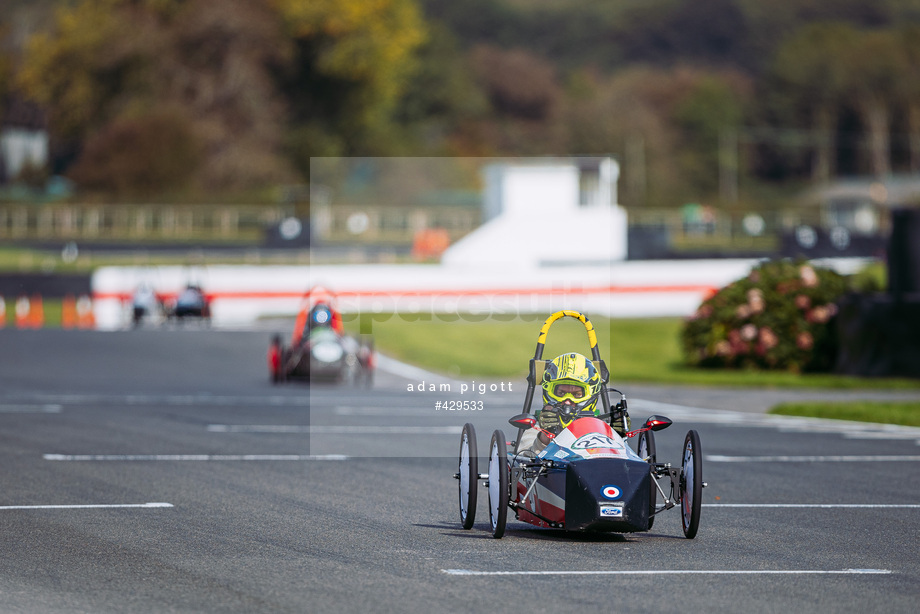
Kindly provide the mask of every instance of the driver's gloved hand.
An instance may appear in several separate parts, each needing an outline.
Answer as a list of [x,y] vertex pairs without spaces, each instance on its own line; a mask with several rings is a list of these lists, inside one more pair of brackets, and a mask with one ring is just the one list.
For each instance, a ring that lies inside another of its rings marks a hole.
[[550,405],[545,405],[538,416],[538,421],[540,428],[554,433],[561,429],[561,424],[558,409]]
[[[631,428],[631,420],[627,411],[623,410],[614,411],[612,415],[612,421],[611,425],[614,431],[618,433],[622,438]],[[623,426],[624,416],[625,417],[626,427]]]

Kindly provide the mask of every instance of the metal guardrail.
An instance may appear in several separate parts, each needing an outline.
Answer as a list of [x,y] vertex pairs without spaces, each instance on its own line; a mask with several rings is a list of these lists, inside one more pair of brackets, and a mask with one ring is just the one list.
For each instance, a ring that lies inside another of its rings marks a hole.
[[293,213],[294,208],[274,205],[170,205],[156,204],[132,205],[64,204],[0,204],[0,239],[18,240],[45,239],[89,240],[94,239],[169,240],[204,237],[228,241],[261,238],[266,227]]

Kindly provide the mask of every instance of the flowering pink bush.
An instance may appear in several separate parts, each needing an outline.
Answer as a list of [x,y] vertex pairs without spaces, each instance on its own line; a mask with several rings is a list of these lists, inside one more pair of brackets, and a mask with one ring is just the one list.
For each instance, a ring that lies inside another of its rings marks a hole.
[[847,289],[846,278],[832,271],[815,267],[805,262],[771,261],[760,265],[746,277],[734,282],[703,302],[694,315],[685,322],[681,339],[687,362],[694,366],[763,368],[802,371],[830,370],[834,365],[837,344],[832,322],[837,311],[836,302]]

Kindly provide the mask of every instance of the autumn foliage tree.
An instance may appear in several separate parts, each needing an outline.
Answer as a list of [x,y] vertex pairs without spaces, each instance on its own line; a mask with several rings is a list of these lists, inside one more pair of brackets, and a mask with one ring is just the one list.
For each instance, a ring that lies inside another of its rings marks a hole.
[[[166,108],[180,133],[186,126],[197,163],[182,184],[201,193],[255,189],[309,178],[311,156],[613,154],[620,160],[624,205],[678,206],[689,201],[720,201],[720,167],[731,154],[741,183],[762,194],[765,184],[828,180],[842,173],[883,175],[920,168],[920,38],[917,34],[920,0],[841,0],[831,3],[797,0],[762,3],[739,0],[612,2],[585,3],[573,0],[0,0],[0,29],[14,26],[8,7],[42,14],[55,5],[55,16],[30,39],[21,58],[0,51],[0,66],[13,66],[7,89],[41,103],[47,111],[58,168],[75,164],[84,179],[91,150],[127,128],[161,123]],[[95,190],[122,192],[114,179],[108,187],[94,180]],[[18,39],[27,20],[15,19]],[[135,139],[148,132],[131,128]]]
[[92,134],[87,141],[80,158],[70,171],[71,177],[86,190],[109,193],[122,199],[168,191],[180,190],[188,185],[201,165],[203,149],[184,113],[178,110],[162,109],[140,116],[123,116],[105,125],[103,129]]
[[[351,149],[370,142],[375,131],[382,131],[405,84],[411,51],[424,39],[424,29],[415,5],[410,0],[381,0],[374,2],[348,0],[299,2],[284,0],[84,0],[59,5],[52,28],[31,38],[19,80],[22,90],[49,109],[53,134],[80,152],[74,171],[96,189],[121,194],[130,187],[136,193],[150,192],[162,183],[154,177],[170,164],[156,164],[149,156],[161,151],[160,142],[144,142],[159,135],[145,127],[162,125],[166,117],[160,110],[168,107],[173,137],[187,132],[186,163],[193,159],[198,163],[182,181],[201,191],[250,189],[298,179],[291,161],[290,134],[337,135]],[[126,143],[126,139],[135,144],[119,153],[135,157],[130,175],[116,176],[123,169],[93,170],[89,167],[116,160],[100,151],[103,143]],[[308,155],[322,151],[322,143],[303,144]],[[328,125],[314,132],[296,132],[300,126]]]
[[[294,57],[282,73],[283,90],[290,103],[290,122],[299,137],[289,141],[289,146],[303,157],[330,152],[342,154],[386,154],[388,140],[393,137],[395,107],[415,70],[415,51],[425,41],[427,32],[420,11],[413,0],[271,0],[283,19],[287,35],[294,43]],[[297,166],[306,171],[306,162],[302,159]]]
[[[61,139],[79,142],[81,153],[75,169],[79,177],[95,177],[90,183],[96,189],[122,194],[133,181],[133,193],[155,190],[162,184],[154,178],[170,163],[151,160],[154,151],[170,157],[170,151],[161,147],[163,136],[148,128],[172,121],[168,136],[187,135],[189,143],[178,152],[197,152],[198,167],[191,169],[194,186],[202,190],[246,188],[292,176],[279,150],[285,109],[273,85],[271,70],[286,59],[289,50],[278,44],[281,21],[258,0],[227,0],[223,2],[159,0],[84,0],[72,6],[62,5],[57,11],[54,30],[33,37],[20,78],[24,90],[49,109],[54,133]],[[135,170],[127,176],[118,176],[116,167],[95,172],[88,167],[113,158],[100,153],[101,142],[125,143],[127,137],[134,145],[120,154],[138,158],[126,164]],[[176,156],[188,162],[191,158],[180,153]]]

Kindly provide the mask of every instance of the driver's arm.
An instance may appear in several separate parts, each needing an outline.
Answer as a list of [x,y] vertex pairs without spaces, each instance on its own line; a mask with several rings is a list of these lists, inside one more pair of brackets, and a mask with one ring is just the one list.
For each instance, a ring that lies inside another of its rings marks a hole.
[[[545,405],[541,410],[538,416],[538,426],[543,430],[555,434],[561,430],[560,411],[551,405]],[[542,431],[538,436],[544,443],[548,443],[549,439]]]

